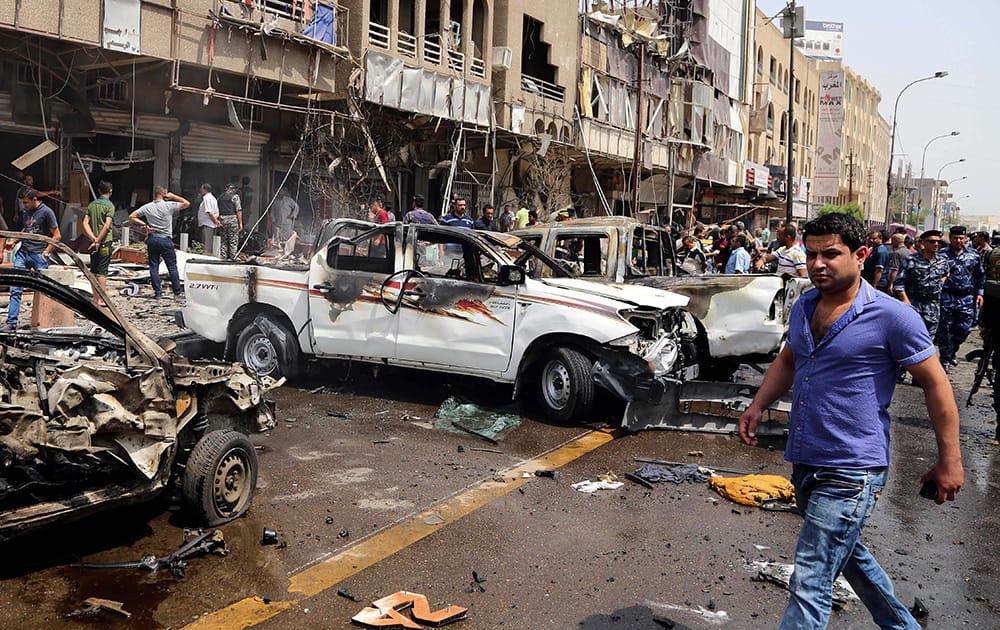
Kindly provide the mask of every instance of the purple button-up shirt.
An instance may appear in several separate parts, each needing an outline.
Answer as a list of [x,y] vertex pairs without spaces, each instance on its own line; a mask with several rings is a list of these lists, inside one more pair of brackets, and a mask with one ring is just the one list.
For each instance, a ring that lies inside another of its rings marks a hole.
[[818,344],[814,344],[810,322],[820,296],[819,291],[808,291],[794,305],[790,316],[788,344],[794,355],[793,403],[785,459],[791,463],[844,468],[868,468],[888,465],[890,418],[888,412],[900,367],[913,365],[935,355],[935,348],[918,313],[911,307],[874,289],[862,279],[856,299]]

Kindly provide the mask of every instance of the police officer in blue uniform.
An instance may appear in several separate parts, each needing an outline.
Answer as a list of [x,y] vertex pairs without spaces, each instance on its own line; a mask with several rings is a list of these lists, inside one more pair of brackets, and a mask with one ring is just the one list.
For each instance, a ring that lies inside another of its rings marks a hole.
[[962,226],[953,226],[949,231],[949,247],[944,254],[948,260],[948,277],[945,282],[941,298],[941,319],[936,338],[941,360],[947,371],[950,366],[957,365],[955,356],[958,349],[968,336],[976,320],[977,309],[982,308],[985,276],[981,258],[978,252],[966,246],[967,240],[966,228]]
[[893,288],[894,293],[903,301],[913,306],[921,316],[932,340],[937,333],[940,319],[940,305],[943,283],[947,275],[949,262],[946,256],[939,251],[942,243],[942,233],[937,230],[927,230],[922,233],[918,242],[919,251],[903,259],[902,265],[896,276]]

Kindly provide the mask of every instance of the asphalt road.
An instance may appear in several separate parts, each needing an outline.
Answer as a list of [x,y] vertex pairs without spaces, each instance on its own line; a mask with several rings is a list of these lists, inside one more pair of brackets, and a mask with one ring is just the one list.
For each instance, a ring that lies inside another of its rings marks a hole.
[[[433,413],[448,396],[458,393],[489,405],[503,405],[509,392],[488,383],[407,371],[335,364],[324,366],[304,385],[277,390],[280,423],[270,434],[254,436],[261,464],[258,493],[249,517],[222,527],[230,553],[192,559],[183,578],[137,569],[79,569],[72,562],[116,562],[169,553],[181,543],[184,519],[167,500],[105,515],[22,540],[3,550],[1,627],[350,628],[350,619],[370,601],[401,590],[425,594],[433,611],[451,604],[469,609],[457,628],[659,628],[653,613],[670,617],[680,627],[775,628],[788,594],[778,585],[757,580],[756,562],[790,563],[800,519],[796,515],[741,506],[720,497],[704,483],[643,487],[627,480],[620,489],[583,494],[570,485],[611,471],[620,478],[638,468],[637,456],[788,475],[780,449],[745,447],[735,437],[658,431],[622,436],[601,428],[614,425],[619,409],[609,401],[594,408],[592,426],[559,427],[527,417],[495,443],[433,427]],[[918,478],[932,463],[936,449],[918,388],[899,386],[893,408],[893,465],[888,486],[864,536],[907,604],[918,597],[929,610],[928,628],[995,627],[1000,606],[998,520],[1000,496],[1000,448],[994,442],[988,387],[971,409],[963,407],[973,368],[963,364],[951,375],[961,403],[967,484],[954,505],[938,506],[918,496]],[[69,616],[89,596],[121,601],[131,618],[105,612],[91,617]],[[833,628],[871,628],[867,611],[850,601],[833,617]],[[276,529],[282,545],[260,545],[264,527]],[[555,477],[521,476],[535,470],[556,470]],[[337,593],[346,589],[358,602]]]

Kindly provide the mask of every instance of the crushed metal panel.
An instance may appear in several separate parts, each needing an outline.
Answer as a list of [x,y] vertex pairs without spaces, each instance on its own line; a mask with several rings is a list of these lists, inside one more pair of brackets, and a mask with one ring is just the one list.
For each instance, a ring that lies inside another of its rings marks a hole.
[[429,70],[423,70],[419,91],[418,107],[417,112],[428,115],[435,115],[434,111],[435,99],[435,92],[437,75]]
[[[622,425],[626,430],[633,431],[654,428],[730,434],[738,431],[738,419],[753,400],[757,387],[741,384],[700,381],[692,381],[683,384],[669,383],[661,401],[657,403],[635,401],[628,403]],[[784,436],[788,429],[788,417],[791,407],[790,399],[784,397],[765,410],[761,423],[757,429],[757,436]]]
[[156,477],[163,454],[172,446],[172,442],[166,442],[158,438],[150,438],[140,434],[120,434],[114,438],[114,442],[123,448],[136,468],[147,478],[151,480]]
[[450,77],[434,74],[434,93],[432,109],[432,115],[438,116],[444,118],[450,118],[450,103],[452,99],[453,82]]
[[[452,80],[450,91],[451,96],[450,101],[450,117],[454,120],[468,120],[468,116],[466,112],[467,85],[464,81],[458,80]],[[473,97],[472,103],[475,102]]]
[[102,44],[104,49],[139,55],[140,51],[141,0],[104,0],[104,21],[102,29]]
[[420,94],[420,87],[423,75],[423,71],[418,68],[412,68],[404,66],[402,70],[402,87],[399,107],[403,110],[414,112],[419,112]]

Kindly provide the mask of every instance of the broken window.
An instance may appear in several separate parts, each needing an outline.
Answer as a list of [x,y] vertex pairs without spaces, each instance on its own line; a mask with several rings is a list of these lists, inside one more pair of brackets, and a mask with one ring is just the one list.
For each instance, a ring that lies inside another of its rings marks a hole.
[[[557,260],[564,261],[573,269],[576,274],[586,277],[605,277],[607,272],[608,247],[609,239],[608,234],[564,234],[557,240],[554,255]],[[551,271],[543,267],[543,276],[551,277]]]
[[634,233],[631,248],[630,261],[631,275],[638,275],[649,276],[664,275],[663,262],[663,252],[658,231],[651,229],[641,229],[637,228]]
[[[482,277],[480,272],[483,256],[481,250],[458,236],[419,229],[414,242],[414,268],[426,276],[434,278],[444,278],[474,282],[480,282]],[[492,272],[494,279],[496,270]]]
[[386,228],[381,230],[374,231],[366,237],[358,240],[349,242],[341,241],[337,247],[336,268],[341,270],[358,271],[389,274],[393,272],[394,228]]
[[538,79],[551,85],[549,86],[541,85],[538,90],[543,90],[547,87],[558,88],[556,84],[556,66],[549,63],[550,51],[551,46],[542,39],[544,23],[524,14],[521,56],[521,74]]

